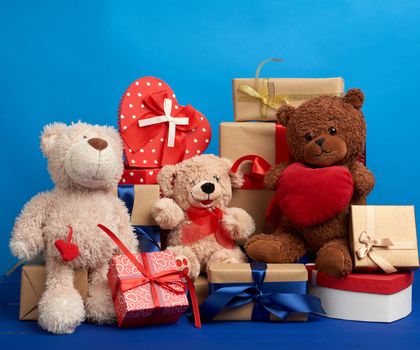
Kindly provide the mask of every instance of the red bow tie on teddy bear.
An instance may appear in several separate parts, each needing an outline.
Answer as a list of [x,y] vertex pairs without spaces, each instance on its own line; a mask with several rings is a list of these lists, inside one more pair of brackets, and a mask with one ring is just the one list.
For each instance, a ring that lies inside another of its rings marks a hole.
[[223,218],[223,212],[220,208],[215,208],[212,210],[204,208],[190,207],[186,211],[188,217],[191,223],[184,226],[182,230],[182,243],[186,245],[191,244],[212,234],[214,234],[216,241],[222,246],[227,249],[232,249],[234,246],[234,242],[228,231],[222,226],[221,222]]

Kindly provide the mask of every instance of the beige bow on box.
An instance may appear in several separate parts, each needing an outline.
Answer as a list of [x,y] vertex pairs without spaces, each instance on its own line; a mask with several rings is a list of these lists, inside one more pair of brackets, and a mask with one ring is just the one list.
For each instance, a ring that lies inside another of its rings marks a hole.
[[[415,240],[411,241],[400,241],[396,232],[391,237],[382,237],[387,234],[381,232],[385,224],[377,222],[376,207],[374,206],[352,206],[353,239],[358,241],[355,251],[355,258],[361,260],[367,258],[380,268],[387,273],[393,273],[397,271],[396,264],[391,262],[384,256],[384,252],[392,250],[417,250],[417,244]],[[355,208],[361,209],[362,207],[365,214],[366,223],[361,231],[358,224],[360,212],[355,213]],[[383,211],[387,207],[381,207]],[[379,228],[377,233],[377,224]],[[392,207],[388,207],[391,211]]]

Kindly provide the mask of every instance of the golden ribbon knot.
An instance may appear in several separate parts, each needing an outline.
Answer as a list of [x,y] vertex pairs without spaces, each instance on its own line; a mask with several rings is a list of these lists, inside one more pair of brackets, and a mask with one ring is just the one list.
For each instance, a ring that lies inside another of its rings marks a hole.
[[393,245],[392,241],[388,238],[376,239],[368,233],[362,232],[359,238],[359,242],[363,244],[357,251],[356,253],[359,259],[363,259],[367,256],[378,266],[387,273],[392,273],[398,271],[395,267],[384,258],[377,253],[374,248],[377,247],[387,248]]
[[277,109],[283,104],[289,104],[285,95],[275,95],[275,86],[273,82],[270,82],[268,78],[260,79],[259,75],[262,68],[267,62],[272,61],[276,62],[280,62],[283,60],[276,58],[270,58],[261,62],[256,71],[255,78],[255,88],[245,84],[241,84],[239,87],[239,90],[252,97],[261,100],[261,119],[267,119],[267,111],[268,107],[275,109]]

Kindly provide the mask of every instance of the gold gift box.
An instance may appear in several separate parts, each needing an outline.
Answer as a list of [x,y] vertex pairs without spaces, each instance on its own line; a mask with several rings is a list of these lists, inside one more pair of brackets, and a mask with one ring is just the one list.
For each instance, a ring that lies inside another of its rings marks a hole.
[[350,240],[350,244],[354,262],[354,268],[357,270],[365,270],[369,271],[380,270],[387,272],[395,272],[395,270],[404,270],[418,268],[419,264],[416,231],[414,206],[373,206],[353,205],[351,208],[350,231],[351,235]]
[[[253,283],[251,264],[241,263],[232,264],[224,263],[214,263],[208,269],[208,283]],[[307,281],[308,275],[306,268],[303,264],[267,264],[267,268],[264,282],[294,282]],[[251,320],[254,304],[253,302],[237,308],[225,309],[220,312],[213,320],[220,321],[247,321]],[[204,301],[209,291],[209,286],[201,275],[196,282],[196,290],[200,304]],[[307,321],[308,317],[306,313],[291,312],[285,321],[302,321]],[[270,321],[284,321],[274,315],[270,314]]]
[[[228,158],[234,162],[243,156],[251,154],[260,156],[272,165],[275,164],[276,158],[275,144],[276,142],[276,127],[275,123],[254,122],[224,122],[220,124],[220,147],[219,152],[220,156]],[[242,208],[252,216],[256,225],[256,233],[267,232],[272,231],[271,227],[267,224],[265,218],[266,210],[275,192],[263,189],[234,189],[232,199],[230,206]]]
[[234,117],[235,121],[272,121],[276,120],[276,113],[278,108],[283,104],[287,104],[296,107],[308,100],[322,95],[337,96],[341,96],[344,91],[344,81],[340,76],[333,78],[235,78],[232,83],[233,91]]
[[[137,185],[134,185],[134,201],[133,208],[131,216],[131,224],[137,226],[152,226],[156,225],[156,224],[151,214],[151,209],[153,205],[160,197],[160,189],[158,184],[141,184]],[[117,193],[117,190],[114,191]]]
[[[46,272],[45,265],[38,263],[28,263],[22,267],[21,278],[20,304],[19,319],[22,320],[38,320],[38,304],[45,289],[47,273]],[[86,300],[88,292],[88,279],[87,272],[84,270],[74,271],[74,285],[84,300]]]

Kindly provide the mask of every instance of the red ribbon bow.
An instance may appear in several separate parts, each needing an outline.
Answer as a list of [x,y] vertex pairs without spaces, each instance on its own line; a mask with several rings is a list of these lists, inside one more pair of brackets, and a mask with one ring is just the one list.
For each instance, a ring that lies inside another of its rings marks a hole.
[[188,217],[191,222],[182,227],[182,243],[187,245],[191,244],[212,234],[214,234],[216,241],[222,246],[227,249],[232,249],[235,245],[230,233],[222,226],[221,222],[223,218],[223,211],[218,208],[214,208],[213,210],[204,208],[190,207],[186,211]]
[[[186,149],[186,133],[199,126],[201,114],[191,106],[181,106],[177,109],[173,108],[171,112],[172,117],[177,118],[189,118],[188,125],[184,125],[176,124],[175,135],[175,143],[176,147],[168,147],[166,140],[162,145],[162,164],[174,164],[182,160]],[[139,150],[152,139],[157,136],[164,127],[166,138],[168,137],[169,128],[168,123],[161,123],[140,127],[138,122],[131,124],[127,129],[119,131],[129,147],[135,152]],[[150,94],[143,99],[144,109],[145,113],[138,120],[143,120],[164,114],[164,99],[169,98],[166,91]]]
[[231,172],[235,173],[239,170],[240,166],[245,164],[247,162],[251,162],[251,164],[249,172],[243,174],[243,181],[242,189],[264,189],[264,176],[272,166],[263,158],[257,155],[247,155],[237,159],[231,168]]
[[125,292],[134,288],[150,283],[151,289],[152,299],[157,308],[160,306],[158,291],[156,287],[158,285],[176,294],[182,294],[186,292],[187,286],[182,282],[182,278],[186,280],[190,293],[194,317],[196,327],[201,329],[201,323],[197,298],[194,285],[192,281],[189,277],[186,271],[172,270],[164,271],[154,274],[152,274],[146,258],[143,259],[143,266],[111,230],[102,224],[96,225],[105,232],[117,245],[136,267],[143,276],[121,280],[120,281],[116,289],[120,288],[121,292]]

